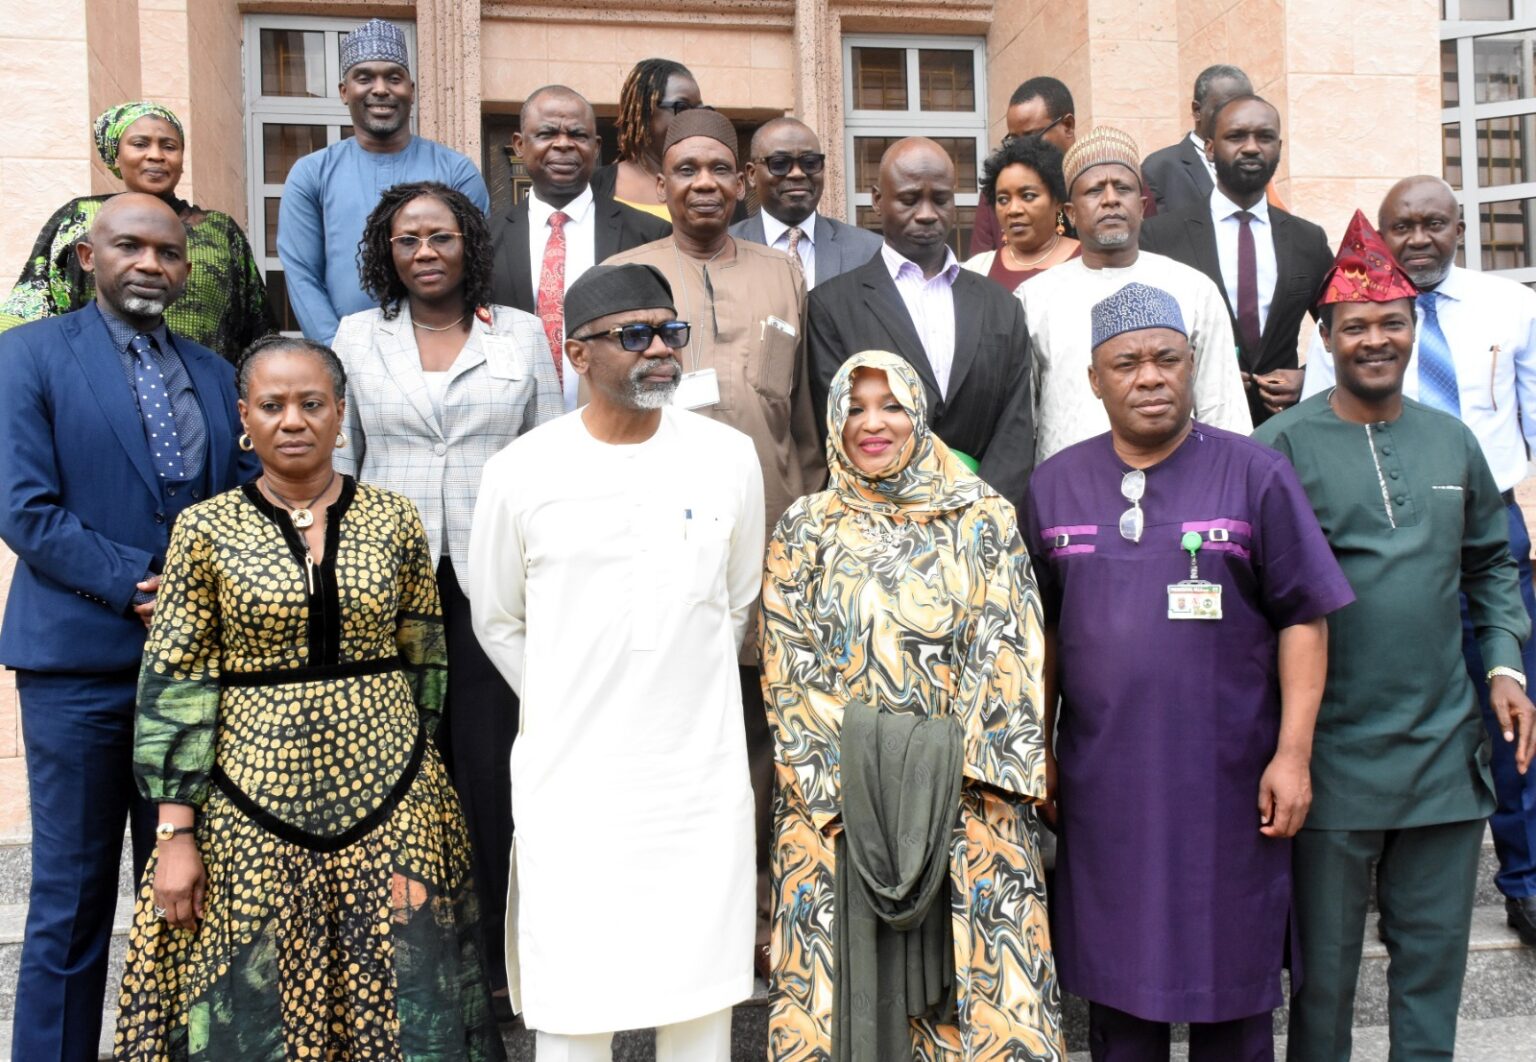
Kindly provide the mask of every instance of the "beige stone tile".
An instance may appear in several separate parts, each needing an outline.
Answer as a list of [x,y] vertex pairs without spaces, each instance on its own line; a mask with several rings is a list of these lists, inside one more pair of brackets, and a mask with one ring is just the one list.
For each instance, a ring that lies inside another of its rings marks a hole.
[[[1037,24],[1031,29],[1031,35],[1040,50],[1035,54],[1041,59],[1068,55],[1089,42],[1087,6],[1081,3],[1053,0],[1042,9]],[[1078,86],[1071,85],[1075,95]],[[1045,73],[1051,72],[1046,69],[1036,72]]]
[[482,59],[531,59],[544,60],[548,58],[547,26],[543,23],[496,20],[482,21],[480,40]]
[[171,98],[187,99],[190,95],[190,78],[188,45],[189,33],[185,12],[172,10],[146,10],[141,12],[140,23],[141,56],[140,63],[141,90],[145,97],[168,104]]
[[1176,44],[1162,41],[1094,40],[1090,42],[1096,101],[1101,101],[1097,112],[1112,113],[1119,118],[1142,118],[1172,120],[1180,112],[1183,93],[1178,87],[1178,49]]
[[994,5],[993,18],[988,31],[989,51],[998,50],[1027,34],[1026,30],[1048,4],[1060,0],[1004,0]]
[[1086,42],[1066,54],[1057,64],[1043,71],[1061,80],[1069,89],[1073,96],[1077,129],[1080,135],[1092,127],[1094,107],[1096,98],[1093,85],[1090,47]]
[[567,85],[593,101],[608,101],[617,102],[623,79],[629,67],[610,61],[559,61],[551,60],[548,64],[548,81],[528,86],[523,95],[544,83],[554,83]]
[[554,80],[549,76],[549,63],[541,60],[512,60],[504,58],[482,56],[481,86],[483,102],[520,102],[531,91]]
[[1177,28],[1179,40],[1186,41],[1209,24],[1223,19],[1229,9],[1235,4],[1238,0],[1179,0],[1177,7]]
[[1188,103],[1192,99],[1194,82],[1201,71],[1211,64],[1228,61],[1231,49],[1229,36],[1230,28],[1228,20],[1222,17],[1204,24],[1190,36],[1184,39],[1180,48],[1178,80],[1180,103],[1179,113],[1182,120],[1188,113]]
[[[91,193],[90,165],[84,157],[73,159],[0,158],[0,201],[5,202],[5,210],[0,213],[0,275],[8,283],[18,274],[44,223],[55,210],[71,198]],[[9,584],[15,558],[7,550],[0,566],[0,603]]]
[[688,32],[681,28],[650,26],[626,26],[623,31],[625,47],[624,61],[626,76],[631,66],[646,58],[669,58],[679,62],[685,54],[691,56],[696,53],[688,51],[686,41]]
[[750,61],[752,68],[793,70],[795,47],[793,35],[789,32],[756,31],[751,34]]
[[1363,207],[1369,213],[1374,211],[1376,202],[1363,202],[1359,197],[1355,181],[1351,179],[1326,177],[1304,178],[1293,176],[1290,182],[1286,199],[1293,213],[1311,220],[1324,228],[1331,240],[1336,242],[1342,235],[1356,208]]
[[587,62],[616,59],[620,54],[620,28],[609,25],[595,24],[573,25],[552,24],[547,27],[547,58],[552,61],[568,61]]
[[141,15],[147,11],[169,11],[186,13],[188,8],[188,0],[138,0],[138,4]]
[[1415,108],[1384,106],[1382,101],[1412,99],[1414,84],[1412,77],[1299,74],[1290,77],[1290,127],[1288,135],[1292,176],[1372,177],[1406,173],[1418,166],[1420,135]]
[[0,838],[15,839],[25,839],[30,829],[29,806],[24,759],[18,757],[0,759]]
[[25,151],[33,158],[76,159],[89,150],[89,123],[94,116],[85,90],[88,47],[83,42],[0,39],[0,67],[5,69],[12,84],[28,86],[25,107],[8,107],[0,124],[6,143],[26,146]]
[[20,756],[22,752],[19,733],[19,712],[16,692],[13,686],[8,688],[0,688],[0,760]]
[[778,111],[788,111],[794,107],[794,82],[790,71],[783,69],[754,69],[749,72],[750,106],[757,108],[766,108]]
[[727,67],[745,64],[750,61],[753,31],[738,29],[700,28],[684,29],[681,50],[666,57],[685,62],[697,76],[698,70],[694,62],[686,62],[685,56],[697,59],[708,57],[711,61],[708,65]]
[[31,0],[18,0],[7,4],[4,14],[5,37],[9,38],[43,40],[82,41],[86,38],[86,0],[58,0],[54,2],[35,2]]
[[1348,73],[1354,70],[1355,44],[1355,23],[1359,17],[1358,9],[1351,5],[1339,3],[1335,0],[1288,0],[1285,6],[1285,37],[1287,48],[1287,65],[1291,73]]
[[1286,58],[1285,11],[1283,0],[1241,0],[1226,16],[1229,46],[1227,61],[1242,68],[1255,84],[1267,82],[1285,73]]
[[1436,72],[1439,68],[1438,13],[1439,6],[1436,0],[1361,0],[1351,5],[1354,40],[1354,72],[1364,74],[1403,74]]
[[1178,0],[1089,0],[1087,24],[1090,37],[1097,39],[1116,39],[1177,42],[1180,38],[1178,10],[1180,6]]

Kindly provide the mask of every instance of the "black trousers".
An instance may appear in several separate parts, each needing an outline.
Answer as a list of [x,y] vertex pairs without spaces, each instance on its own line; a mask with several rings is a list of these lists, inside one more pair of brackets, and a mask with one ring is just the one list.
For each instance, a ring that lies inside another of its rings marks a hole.
[[505,988],[505,913],[513,821],[511,807],[510,756],[518,725],[518,700],[481,647],[472,630],[470,602],[461,589],[449,558],[445,556],[439,564],[437,577],[442,604],[448,655],[448,684],[443,716],[436,735],[437,745],[462,804],[471,845],[476,890],[480,906],[481,947],[492,990]]
[[754,809],[758,910],[756,943],[765,946],[769,941],[773,908],[770,875],[770,856],[773,839],[772,805],[775,785],[773,736],[767,719],[759,669],[755,666],[741,666],[740,671],[745,733],[749,768],[754,795]]

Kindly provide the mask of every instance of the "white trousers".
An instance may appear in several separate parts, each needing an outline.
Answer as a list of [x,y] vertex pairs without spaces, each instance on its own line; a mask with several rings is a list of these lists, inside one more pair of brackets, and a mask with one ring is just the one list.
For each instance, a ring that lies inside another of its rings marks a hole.
[[[729,1062],[733,1010],[727,1008],[690,1021],[657,1027],[655,1062]],[[536,1031],[536,1062],[611,1062],[612,1033],[569,1036]]]

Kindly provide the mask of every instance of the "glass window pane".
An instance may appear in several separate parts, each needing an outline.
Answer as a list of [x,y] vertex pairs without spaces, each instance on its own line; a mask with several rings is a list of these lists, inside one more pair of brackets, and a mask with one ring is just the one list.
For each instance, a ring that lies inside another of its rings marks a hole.
[[978,190],[978,172],[976,142],[975,137],[933,137],[935,141],[943,147],[955,164],[956,172],[955,190],[957,194],[972,194]]
[[302,330],[287,297],[285,275],[281,269],[269,269],[266,274],[266,285],[269,303],[277,320],[277,327],[279,332],[298,332]]
[[1460,0],[1460,18],[1466,20],[1507,20],[1512,18],[1512,0]]
[[906,79],[906,50],[899,48],[876,48],[854,47],[853,54],[854,109],[904,111],[908,106],[908,95]]
[[1477,164],[1480,185],[1487,187],[1527,182],[1533,179],[1532,157],[1536,149],[1536,115],[1522,115],[1476,121]]
[[[955,193],[962,195],[973,194],[978,190],[978,164],[975,137],[933,137],[935,141],[949,154],[956,167]],[[880,160],[884,152],[901,137],[855,137],[853,192],[866,193],[878,180]]]
[[1459,90],[1457,70],[1457,40],[1452,40],[1441,41],[1442,106],[1447,107],[1455,106],[1459,101]]
[[276,255],[279,211],[280,197],[265,197],[264,202],[264,215],[265,249],[268,254]]
[[325,85],[324,32],[264,29],[260,33],[260,60],[262,95],[269,96],[328,98],[334,87]]
[[974,67],[974,53],[970,51],[922,49],[918,52],[920,109],[927,111],[972,111],[976,110]]
[[1482,269],[1489,270],[1521,268],[1531,266],[1536,260],[1532,246],[1532,234],[1536,229],[1536,200],[1524,199],[1483,204],[1478,211],[1482,242]]
[[1459,191],[1463,186],[1460,123],[1448,123],[1442,126],[1442,147],[1444,163],[1444,179]]
[[1536,79],[1533,75],[1533,51],[1536,47],[1536,32],[1526,31],[1512,34],[1475,38],[1473,44],[1475,102],[1481,103],[1513,100],[1536,96]]
[[326,127],[322,125],[263,123],[263,179],[265,183],[282,184],[293,165],[302,157],[326,146]]

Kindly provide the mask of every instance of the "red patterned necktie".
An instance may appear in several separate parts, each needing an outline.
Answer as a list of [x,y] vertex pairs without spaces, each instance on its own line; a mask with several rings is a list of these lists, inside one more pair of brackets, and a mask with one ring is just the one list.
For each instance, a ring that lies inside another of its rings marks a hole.
[[563,383],[563,302],[565,283],[565,241],[563,226],[570,219],[562,211],[554,211],[549,218],[550,231],[544,253],[539,284],[537,303],[538,315],[543,323],[558,378]]

